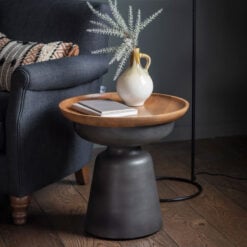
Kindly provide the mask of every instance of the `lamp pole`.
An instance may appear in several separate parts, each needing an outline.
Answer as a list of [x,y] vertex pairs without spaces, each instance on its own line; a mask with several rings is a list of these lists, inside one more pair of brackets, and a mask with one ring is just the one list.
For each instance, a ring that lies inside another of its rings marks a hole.
[[195,142],[196,134],[196,47],[196,0],[192,0],[192,105],[192,119],[191,138],[191,181],[195,181],[196,180],[195,171],[195,158],[196,140]]
[[192,72],[192,100],[191,107],[192,111],[191,124],[191,170],[190,179],[185,178],[173,177],[163,177],[165,176],[156,177],[156,180],[168,180],[172,181],[185,183],[193,185],[196,189],[196,192],[193,193],[189,195],[174,197],[176,198],[160,198],[160,202],[171,202],[187,200],[195,197],[199,195],[202,191],[202,187],[197,181],[196,183],[195,166],[195,160],[196,138],[196,47],[196,0],[192,0]]

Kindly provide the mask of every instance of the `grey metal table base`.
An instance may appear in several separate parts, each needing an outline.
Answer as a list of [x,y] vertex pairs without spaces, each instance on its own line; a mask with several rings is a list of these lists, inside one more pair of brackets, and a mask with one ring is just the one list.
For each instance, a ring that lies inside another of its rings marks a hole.
[[155,233],[162,227],[162,220],[158,195],[154,172],[152,159],[149,153],[143,150],[139,147],[119,148],[108,147],[108,149],[99,154],[96,160],[95,165],[90,197],[89,201],[85,228],[86,232],[98,237],[110,239],[132,239],[141,237]]
[[95,164],[87,213],[85,227],[86,232],[101,238],[112,239],[131,239],[143,237],[157,232],[162,227],[162,220],[159,200],[151,155],[146,151],[142,150],[140,146],[152,143],[159,141],[171,133],[174,127],[174,122],[166,124],[151,126],[116,128],[91,126],[78,124],[74,125],[76,132],[85,139],[100,144],[106,145],[109,147],[97,156]]

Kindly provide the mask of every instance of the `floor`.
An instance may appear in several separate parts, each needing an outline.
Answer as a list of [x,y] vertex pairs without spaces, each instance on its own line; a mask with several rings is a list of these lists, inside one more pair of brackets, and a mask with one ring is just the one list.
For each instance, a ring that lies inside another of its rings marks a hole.
[[[170,203],[162,203],[161,208],[163,216],[163,229],[152,236],[136,240],[126,241],[110,241],[97,239],[85,234],[83,228],[90,186],[77,186],[73,176],[51,185],[35,193],[29,211],[29,220],[26,226],[19,227],[12,225],[6,206],[2,205],[0,217],[0,247],[94,247],[149,247],[153,246],[184,247],[247,247],[247,181],[234,179],[221,176],[198,175],[198,180],[203,187],[203,193],[194,199],[182,202]],[[198,172],[222,173],[238,177],[247,177],[247,136],[238,137],[198,140],[196,162]],[[173,142],[171,143],[162,143],[144,147],[152,153],[155,164],[156,175],[189,176],[190,152],[190,142]],[[194,190],[186,184],[158,182],[159,195],[163,197],[169,197],[189,193]],[[100,151],[95,149],[95,154]]]

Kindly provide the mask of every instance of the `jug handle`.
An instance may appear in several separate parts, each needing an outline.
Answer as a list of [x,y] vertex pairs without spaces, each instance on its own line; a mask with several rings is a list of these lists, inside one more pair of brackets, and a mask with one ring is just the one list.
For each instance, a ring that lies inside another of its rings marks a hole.
[[140,53],[140,58],[142,58],[146,59],[146,62],[145,69],[148,70],[151,64],[151,57],[149,55],[142,53]]

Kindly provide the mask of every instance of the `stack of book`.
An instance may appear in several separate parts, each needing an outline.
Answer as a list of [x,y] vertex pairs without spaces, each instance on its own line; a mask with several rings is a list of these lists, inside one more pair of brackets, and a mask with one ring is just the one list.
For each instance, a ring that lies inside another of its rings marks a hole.
[[137,109],[115,101],[109,100],[102,100],[98,99],[100,100],[83,100],[72,104],[72,109],[73,109],[82,113],[92,115],[106,117],[121,117],[135,115],[139,114]]

